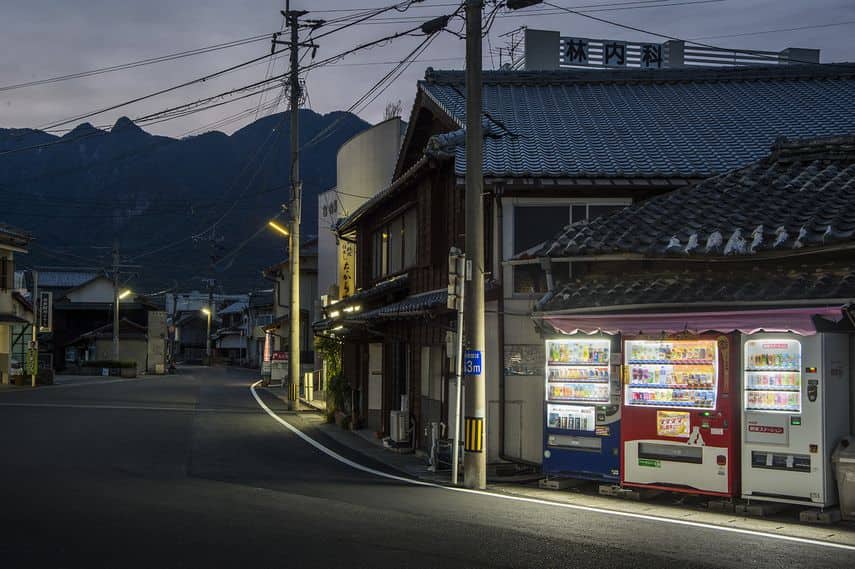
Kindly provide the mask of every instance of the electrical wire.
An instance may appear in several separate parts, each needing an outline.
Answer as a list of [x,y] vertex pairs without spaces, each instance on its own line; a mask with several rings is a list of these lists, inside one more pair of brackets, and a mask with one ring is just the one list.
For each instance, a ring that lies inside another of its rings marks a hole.
[[701,36],[690,38],[691,40],[710,39],[718,39],[725,38],[742,37],[758,35],[807,30],[840,26],[855,24],[855,20],[847,20],[849,21],[833,22],[787,28],[780,28],[740,33],[706,36]]
[[229,67],[191,80],[186,82],[163,89],[97,110],[85,113],[68,119],[62,120],[40,128],[42,130],[59,127],[69,123],[78,121],[145,100],[189,86],[194,84],[201,83],[237,70],[257,62],[262,61],[276,54],[286,50],[282,49]]
[[246,45],[270,38],[271,34],[267,33],[236,40],[150,58],[84,71],[41,79],[15,84],[0,86],[0,92],[50,84],[70,80],[88,77],[150,65],[213,52],[234,47]]
[[[632,26],[609,20],[547,2],[542,3],[565,12],[573,14],[614,26],[633,31],[671,40],[682,41],[686,43],[717,50],[726,50],[735,53],[745,54],[775,62],[779,59],[777,55],[772,56],[765,52],[757,50],[735,49],[724,48],[714,45],[693,40],[688,40],[677,37]],[[816,62],[804,60],[789,59],[789,61],[797,63],[814,64],[818,64]]]

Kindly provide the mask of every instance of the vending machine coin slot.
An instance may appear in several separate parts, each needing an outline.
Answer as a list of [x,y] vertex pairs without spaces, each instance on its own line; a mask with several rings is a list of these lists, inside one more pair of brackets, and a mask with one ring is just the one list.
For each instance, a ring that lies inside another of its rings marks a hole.
[[801,426],[802,424],[802,420],[801,416],[791,416],[790,419],[790,425],[793,426]]
[[808,398],[810,402],[815,402],[817,398],[818,392],[818,380],[814,379],[809,379],[808,382],[807,392]]

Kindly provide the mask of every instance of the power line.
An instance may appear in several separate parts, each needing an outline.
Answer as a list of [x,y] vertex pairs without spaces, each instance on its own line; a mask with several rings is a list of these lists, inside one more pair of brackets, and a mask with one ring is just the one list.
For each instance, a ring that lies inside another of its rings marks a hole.
[[267,33],[231,41],[150,58],[84,71],[41,79],[15,84],[0,86],[0,92],[8,91],[30,87],[55,83],[74,79],[83,78],[150,65],[213,52],[234,47],[246,45],[270,38],[271,34]]
[[[257,62],[271,56],[271,54],[266,55],[190,81],[96,111],[56,123],[44,128],[52,128],[63,125],[125,106],[196,83],[202,82]],[[364,43],[340,53],[310,64],[300,71],[305,72],[342,59],[350,54],[382,44],[390,42],[401,37],[414,34],[422,26],[418,26],[371,41]],[[49,147],[59,144],[63,144],[91,136],[107,134],[103,131],[93,131],[70,139],[64,138],[46,143],[8,150],[0,152],[0,156]],[[285,74],[281,74],[271,78],[253,83],[212,97],[208,97],[167,111],[186,107],[216,98],[229,95],[284,78]],[[275,51],[274,54],[280,54],[286,50]],[[154,115],[149,115],[141,120],[146,120]],[[173,118],[180,118],[188,114],[183,114]],[[205,107],[199,110],[207,110]]]
[[[547,2],[543,2],[544,4],[566,12],[607,24],[637,32],[671,40],[682,41],[686,43],[708,48],[719,50],[725,50],[737,53],[753,55],[759,58],[763,58],[773,61],[778,61],[778,56],[772,56],[767,53],[756,50],[736,49],[729,49],[714,45],[685,39],[624,24],[595,16]],[[815,64],[817,62],[789,59],[789,61],[797,63]]]
[[824,28],[840,26],[855,24],[855,20],[849,20],[847,21],[835,22],[787,28],[781,28],[755,31],[751,32],[718,35],[706,36],[701,36],[690,38],[691,40],[710,39],[716,39],[738,37],[742,37],[775,33],[799,31],[803,30]]
[[69,123],[74,122],[94,116],[151,98],[218,77],[263,60],[285,50],[281,50],[278,52],[270,53],[229,67],[201,77],[196,78],[186,82],[163,89],[94,111],[90,112],[57,122],[51,124],[45,127],[41,127],[41,130],[59,127]]

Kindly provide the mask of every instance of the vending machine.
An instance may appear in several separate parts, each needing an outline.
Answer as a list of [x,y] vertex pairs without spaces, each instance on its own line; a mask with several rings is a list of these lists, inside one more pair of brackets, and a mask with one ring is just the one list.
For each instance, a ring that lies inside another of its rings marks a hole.
[[849,351],[848,334],[821,333],[811,336],[798,336],[794,334],[756,334],[745,337],[743,345],[742,496],[747,499],[773,501],[821,507],[831,506],[838,501],[830,457],[836,445],[849,430]]
[[621,431],[621,482],[623,486],[652,488],[691,493],[732,497],[738,494],[739,430],[739,403],[737,373],[739,345],[734,335],[707,334],[685,338],[641,339],[626,340],[624,347],[624,401]]
[[618,481],[619,475],[620,412],[619,355],[615,361],[613,344],[620,346],[618,341],[607,336],[587,336],[576,338],[546,340],[546,366],[544,448],[543,473],[606,481]]

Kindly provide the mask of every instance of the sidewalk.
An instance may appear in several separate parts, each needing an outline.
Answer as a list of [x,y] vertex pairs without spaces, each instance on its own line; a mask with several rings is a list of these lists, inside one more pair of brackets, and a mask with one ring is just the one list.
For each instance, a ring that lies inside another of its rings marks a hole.
[[[573,481],[566,490],[548,490],[539,488],[538,481],[543,475],[519,475],[507,477],[497,476],[489,478],[487,491],[542,501],[546,507],[550,503],[567,507],[590,508],[624,514],[649,516],[717,526],[855,546],[855,522],[849,521],[827,525],[798,522],[798,512],[805,508],[787,507],[767,517],[753,517],[738,513],[718,511],[710,508],[708,498],[675,493],[661,493],[640,499],[625,499],[599,494],[599,484],[587,481]],[[404,454],[385,447],[370,430],[352,431],[342,429],[334,424],[323,423],[320,418],[314,426],[338,443],[394,470],[418,479],[444,485],[450,485],[450,471],[432,472],[428,469],[426,456],[414,453]]]
[[23,391],[66,386],[91,385],[104,383],[125,382],[136,381],[148,378],[166,376],[153,375],[140,375],[135,378],[123,378],[115,376],[87,375],[59,375],[55,376],[53,384],[47,385],[39,385],[34,388],[30,385],[19,386],[8,384],[0,384],[0,392]]

